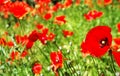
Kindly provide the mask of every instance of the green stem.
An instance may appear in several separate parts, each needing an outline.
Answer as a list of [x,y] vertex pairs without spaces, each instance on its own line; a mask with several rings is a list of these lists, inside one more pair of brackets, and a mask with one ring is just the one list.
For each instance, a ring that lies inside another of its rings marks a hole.
[[117,76],[115,75],[116,71],[113,58],[112,54],[112,50],[110,49],[109,51],[111,63],[111,68],[114,74],[114,76]]
[[57,44],[56,41],[52,43],[57,47],[57,48],[61,50]]

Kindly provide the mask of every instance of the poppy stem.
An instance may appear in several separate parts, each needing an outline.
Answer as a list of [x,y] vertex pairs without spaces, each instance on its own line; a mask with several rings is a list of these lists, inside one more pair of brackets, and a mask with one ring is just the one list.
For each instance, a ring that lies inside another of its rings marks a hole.
[[93,62],[95,67],[96,67],[98,75],[99,76],[100,74],[99,73],[99,69],[97,64],[96,63],[94,58],[92,57]]
[[111,63],[111,67],[114,74],[114,76],[117,76],[115,75],[116,71],[113,58],[112,54],[112,50],[110,49],[109,51]]
[[55,71],[55,76],[59,76],[58,71]]
[[47,60],[49,63],[49,58],[47,56],[42,50],[41,48],[37,46],[37,47],[43,55]]

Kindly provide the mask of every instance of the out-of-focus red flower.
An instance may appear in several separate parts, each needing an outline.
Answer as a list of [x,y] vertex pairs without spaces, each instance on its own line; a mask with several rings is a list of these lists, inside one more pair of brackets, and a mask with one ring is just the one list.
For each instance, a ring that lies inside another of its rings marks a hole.
[[56,72],[58,68],[62,68],[63,64],[63,61],[62,52],[60,51],[56,52],[51,52],[50,55],[51,62],[53,69],[54,72]]
[[84,54],[89,54],[95,57],[100,57],[104,55],[108,50],[109,48],[110,50],[111,43],[112,41],[111,28],[107,26],[97,26],[93,28],[87,33],[85,40],[82,42],[81,47],[83,49],[80,51]]
[[13,47],[14,45],[15,44],[11,41],[7,42],[7,44],[8,47]]
[[41,4],[41,3],[48,4],[52,1],[50,0],[34,0],[36,3]]
[[15,38],[17,43],[20,44],[24,45],[27,44],[28,40],[28,38],[25,34],[24,36],[16,35]]
[[56,12],[58,9],[63,8],[63,4],[62,4],[60,2],[56,3],[52,8],[52,11]]
[[0,12],[3,12],[4,14],[4,18],[8,18],[8,14],[10,5],[11,5],[11,1],[9,0],[3,0],[5,1],[1,2],[2,4],[0,6]]
[[84,0],[84,4],[92,8],[93,7],[93,3],[92,0]]
[[0,45],[4,45],[5,47],[6,43],[6,42],[4,38],[0,38]]
[[112,51],[112,53],[116,62],[120,68],[120,52],[114,51]]
[[39,38],[38,38],[41,42],[42,44],[46,44],[48,42],[46,41],[51,41],[55,38],[55,34],[53,33],[49,33],[49,29],[47,28],[42,28],[40,33],[38,33]]
[[48,36],[48,40],[51,41],[53,41],[55,37],[55,34],[54,33],[50,33]]
[[43,34],[47,34],[49,30],[48,28],[43,28],[42,31]]
[[113,44],[111,47],[111,50],[114,51],[118,51],[119,47],[117,44]]
[[65,0],[64,7],[70,7],[72,4],[72,0]]
[[119,67],[120,67],[120,37],[116,38],[113,38],[113,39],[115,43],[116,44],[112,45],[111,49],[112,51],[113,56],[115,60]]
[[117,1],[120,2],[120,0]]
[[63,32],[64,37],[69,37],[73,35],[73,32],[71,31],[65,30],[61,31]]
[[46,20],[48,20],[52,17],[52,13],[46,13],[44,16],[45,21]]
[[108,5],[112,3],[112,0],[97,0],[97,3],[99,6]]
[[28,41],[26,45],[26,49],[31,49],[34,43],[35,42],[29,41]]
[[65,23],[66,23],[65,16],[63,15],[61,16],[59,16],[55,17],[55,18],[54,22],[59,25],[61,25]]
[[38,24],[37,23],[36,28],[40,30],[41,29],[42,29],[44,25],[42,24]]
[[6,35],[10,34],[6,31],[4,33],[4,35],[8,36]]
[[81,0],[76,0],[75,4],[76,2],[76,5],[79,5]]
[[118,25],[117,26],[118,32],[120,32],[120,22],[116,24]]
[[40,40],[42,44],[46,44],[47,42],[47,34],[43,33],[39,33],[39,40]]
[[37,8],[37,12],[40,16],[41,15],[45,12],[45,9],[43,5],[40,5],[38,9]]
[[113,39],[116,44],[119,45],[120,45],[120,36],[119,38],[115,38]]
[[113,38],[114,43],[111,47],[112,52],[113,51],[117,51],[116,52],[120,50],[120,37],[115,37],[117,38]]
[[120,67],[120,38],[118,37],[119,38],[115,38],[113,39],[115,43],[113,47],[112,45],[112,53],[115,60],[119,67]]
[[48,39],[48,33],[49,29],[47,28],[42,28],[40,33],[38,33],[39,38],[38,38],[41,42],[42,44],[46,44]]
[[19,52],[15,51],[12,51],[10,55],[10,57],[12,61],[16,59],[18,59]]
[[29,40],[33,42],[34,42],[38,39],[39,35],[38,37],[38,32],[35,30],[32,31],[32,32],[28,37]]
[[9,1],[11,0],[0,0],[0,4],[1,8],[0,6],[0,11],[6,11],[7,10],[8,11],[9,10],[9,6],[11,2]]
[[10,11],[16,18],[20,19],[24,18],[22,17],[24,16],[30,11],[30,7],[27,3],[23,1],[22,2],[18,1],[16,1],[12,3],[10,7]]
[[37,12],[39,15],[43,15],[44,13],[50,9],[49,4],[51,1],[52,0],[35,0],[36,4],[37,2],[37,8],[38,6]]
[[26,50],[25,50],[21,53],[21,57],[23,58],[27,56],[28,55],[28,51]]
[[20,35],[16,35],[15,38],[15,39],[18,44],[21,43],[21,36]]
[[112,3],[112,0],[104,0],[104,5],[108,5]]
[[40,73],[42,69],[42,65],[39,63],[34,63],[33,67],[32,65],[32,70],[34,74],[40,74]]
[[93,20],[97,18],[100,18],[103,14],[103,12],[95,10],[92,10],[90,11],[86,14],[84,14],[85,19],[89,21]]

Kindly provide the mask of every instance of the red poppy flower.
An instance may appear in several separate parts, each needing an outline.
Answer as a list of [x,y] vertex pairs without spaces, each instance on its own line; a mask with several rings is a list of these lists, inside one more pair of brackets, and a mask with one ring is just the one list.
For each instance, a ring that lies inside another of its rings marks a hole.
[[113,39],[114,43],[112,44],[111,49],[111,50],[116,52],[119,51],[120,51],[120,37],[116,38],[118,37],[114,38]]
[[52,0],[35,0],[36,4],[37,2],[38,8],[37,10],[38,14],[42,15],[47,11],[50,9],[49,4],[51,1]]
[[23,45],[27,44],[28,40],[28,38],[25,34],[23,37],[22,36],[20,41],[22,44]]
[[62,4],[59,2],[55,4],[52,8],[52,9],[55,13],[58,9],[63,8],[63,4]]
[[53,41],[55,37],[55,34],[54,33],[50,33],[48,36],[48,40],[51,41]]
[[42,24],[38,24],[37,23],[36,28],[40,30],[41,29],[42,29],[44,25]]
[[0,38],[0,45],[4,45],[5,47],[6,43],[6,42],[4,38]]
[[101,57],[102,56],[107,52],[111,45],[112,40],[111,29],[110,27],[106,26],[97,26],[93,28],[87,33],[87,35],[85,41],[83,41],[81,45],[82,51],[80,51],[84,54],[89,54],[96,57]]
[[65,16],[63,15],[61,16],[59,16],[55,17],[55,18],[54,22],[59,25],[61,25],[65,23],[66,23]]
[[120,32],[120,22],[116,24],[118,25],[117,26],[118,32]]
[[84,4],[90,7],[93,7],[93,3],[92,0],[84,0]]
[[47,42],[47,34],[41,33],[39,33],[39,40],[40,40],[42,44],[46,44]]
[[4,1],[0,6],[0,12],[3,12],[4,14],[4,18],[8,18],[8,14],[11,3],[11,1],[7,0],[6,1],[4,0]]
[[73,32],[72,31],[64,30],[63,29],[63,33],[64,37],[69,37],[73,35]]
[[42,31],[43,34],[47,34],[49,30],[48,28],[43,28]]
[[40,40],[42,44],[46,44],[48,39],[48,35],[47,37],[48,31],[50,29],[46,28],[43,28],[41,33],[38,33],[39,39]]
[[70,7],[72,4],[72,0],[66,0],[64,4],[65,7]]
[[79,5],[81,0],[76,0],[75,4],[76,2],[76,5]]
[[104,5],[108,5],[112,3],[112,0],[104,0]]
[[63,63],[63,61],[62,52],[60,51],[56,52],[51,52],[50,55],[51,62],[53,67],[53,71],[57,71],[57,69],[62,67]]
[[7,42],[7,44],[8,47],[13,47],[14,45],[15,44],[11,41]]
[[119,67],[120,67],[120,47],[119,49],[120,45],[120,38],[114,38],[114,42],[116,43],[112,46],[112,53],[115,60]]
[[120,68],[120,52],[114,51],[112,51],[112,53],[116,62]]
[[16,35],[15,38],[17,43],[20,44],[24,45],[27,44],[28,40],[28,38],[25,34],[24,36]]
[[23,58],[28,55],[28,51],[26,50],[24,50],[21,54],[22,59]]
[[22,17],[26,15],[30,10],[30,9],[29,5],[25,2],[15,1],[17,2],[13,2],[10,7],[10,11],[16,18],[21,19],[22,19]]
[[34,0],[35,2],[39,4],[43,3],[48,4],[52,1],[50,0]]
[[19,54],[20,53],[16,51],[12,51],[10,55],[10,57],[12,60],[12,61],[16,59],[17,59],[17,58]]
[[26,49],[28,49],[32,48],[32,47],[34,43],[35,42],[29,41],[28,41],[26,45]]
[[40,74],[40,73],[42,69],[42,65],[39,63],[34,63],[33,67],[32,65],[32,70],[34,74]]
[[18,44],[21,43],[21,36],[20,35],[16,35],[15,38],[15,39]]
[[118,38],[114,38],[114,42],[118,45],[120,45],[120,37]]
[[97,0],[97,3],[99,6],[108,5],[112,3],[112,0]]
[[41,15],[45,12],[45,9],[43,5],[40,5],[38,9],[37,8],[37,12],[40,16]]
[[50,13],[46,13],[44,16],[45,21],[46,20],[49,20],[52,16],[52,14]]
[[86,14],[84,14],[85,19],[89,21],[93,20],[97,18],[100,18],[103,14],[103,12],[95,10],[92,10],[90,11]]
[[38,39],[39,35],[38,37],[38,32],[35,30],[34,29],[30,35],[29,35],[28,39],[33,42],[34,42]]

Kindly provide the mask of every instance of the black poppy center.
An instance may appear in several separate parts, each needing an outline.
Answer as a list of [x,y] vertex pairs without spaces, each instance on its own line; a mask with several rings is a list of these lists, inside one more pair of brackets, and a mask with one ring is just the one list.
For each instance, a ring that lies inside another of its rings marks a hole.
[[100,47],[102,48],[108,45],[108,38],[103,38],[105,39],[101,39],[100,42]]

